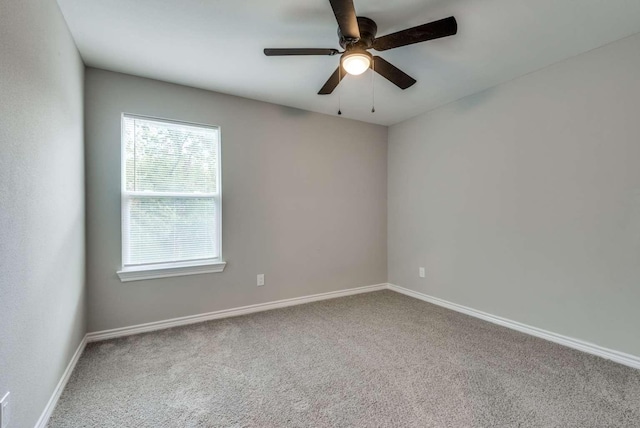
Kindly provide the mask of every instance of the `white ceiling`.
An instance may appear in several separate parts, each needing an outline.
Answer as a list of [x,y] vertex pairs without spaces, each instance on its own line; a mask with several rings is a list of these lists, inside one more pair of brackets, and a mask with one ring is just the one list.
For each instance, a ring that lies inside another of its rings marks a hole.
[[[58,0],[82,56],[87,65],[211,90],[323,113],[336,114],[338,107],[338,91],[328,96],[315,95],[337,66],[340,57],[264,57],[262,49],[268,47],[304,47],[337,48],[336,23],[328,0]],[[355,0],[357,15],[370,17],[378,23],[378,36],[452,15],[458,19],[459,33],[455,36],[378,53],[419,81],[404,92],[378,75],[375,81],[376,113],[371,113],[371,76],[368,72],[361,76],[347,76],[340,86],[343,117],[387,125],[399,122],[444,104],[627,36],[640,32],[640,0]]]

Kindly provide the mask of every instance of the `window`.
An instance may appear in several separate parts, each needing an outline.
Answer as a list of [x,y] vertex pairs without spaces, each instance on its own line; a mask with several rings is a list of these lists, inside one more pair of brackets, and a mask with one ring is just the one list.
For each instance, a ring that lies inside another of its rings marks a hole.
[[122,119],[122,270],[118,272],[121,280],[126,281],[202,273],[219,272],[224,269],[221,253],[221,197],[220,164],[220,133],[218,127],[123,114]]

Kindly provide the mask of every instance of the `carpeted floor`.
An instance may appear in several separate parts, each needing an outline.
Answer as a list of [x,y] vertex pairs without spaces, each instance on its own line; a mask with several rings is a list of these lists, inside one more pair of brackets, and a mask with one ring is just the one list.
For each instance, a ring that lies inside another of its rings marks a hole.
[[49,427],[515,427],[640,427],[640,371],[513,331],[389,291],[376,292],[90,344],[78,364],[49,423]]

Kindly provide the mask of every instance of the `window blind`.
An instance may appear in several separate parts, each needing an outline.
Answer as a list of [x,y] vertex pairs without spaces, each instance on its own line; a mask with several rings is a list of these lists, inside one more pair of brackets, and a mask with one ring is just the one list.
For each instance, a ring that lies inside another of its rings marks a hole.
[[219,128],[127,115],[123,116],[123,266],[128,266],[195,261],[220,258],[219,138]]

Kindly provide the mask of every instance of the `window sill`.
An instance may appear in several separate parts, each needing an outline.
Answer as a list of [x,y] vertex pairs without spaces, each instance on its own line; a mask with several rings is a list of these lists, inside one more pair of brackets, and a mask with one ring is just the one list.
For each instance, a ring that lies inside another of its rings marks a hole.
[[227,262],[221,261],[214,262],[198,263],[177,263],[158,266],[153,265],[130,267],[125,268],[117,272],[118,276],[122,282],[126,282],[153,279],[200,274],[223,272]]

